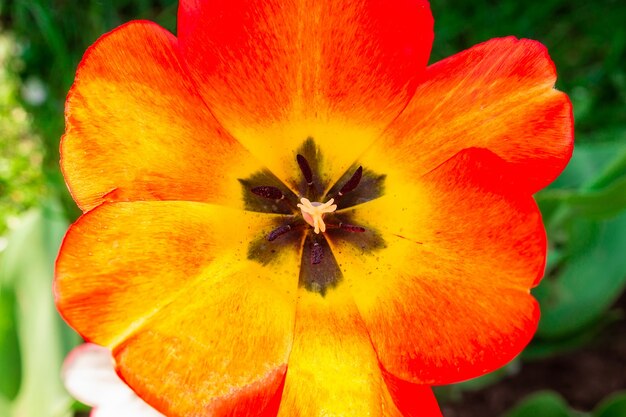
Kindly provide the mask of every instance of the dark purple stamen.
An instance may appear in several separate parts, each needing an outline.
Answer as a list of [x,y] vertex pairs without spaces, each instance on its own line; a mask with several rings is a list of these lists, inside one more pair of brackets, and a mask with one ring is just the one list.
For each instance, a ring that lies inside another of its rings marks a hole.
[[366,231],[367,230],[363,227],[344,223],[341,222],[337,224],[331,223],[326,223],[327,230],[328,229],[340,229],[348,232],[355,233],[362,233]]
[[251,192],[256,195],[267,199],[278,200],[285,198],[285,197],[281,190],[275,187],[271,186],[259,186],[251,189]]
[[366,231],[366,229],[362,227],[354,225],[349,224],[339,223],[339,228],[346,231],[354,233],[362,233]]
[[323,248],[318,242],[314,242],[312,246],[311,247],[311,264],[316,265],[322,262],[323,256],[324,255]]
[[280,236],[292,230],[292,226],[290,225],[283,225],[271,231],[267,238],[268,241],[273,241]]
[[343,186],[338,193],[338,198],[354,190],[359,184],[362,177],[362,171],[363,171],[360,165],[352,176]]
[[305,158],[305,157],[299,154],[297,156],[297,162],[304,177],[306,181],[308,186],[312,186],[313,184],[313,176],[312,171],[308,162]]

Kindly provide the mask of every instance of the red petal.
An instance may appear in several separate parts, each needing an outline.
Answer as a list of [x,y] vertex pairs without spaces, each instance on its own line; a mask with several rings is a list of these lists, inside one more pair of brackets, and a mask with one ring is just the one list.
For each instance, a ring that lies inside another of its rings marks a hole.
[[361,162],[366,165],[370,159],[377,166],[401,167],[417,175],[430,171],[463,149],[474,147],[487,148],[510,163],[503,166],[506,171],[523,179],[517,186],[525,186],[532,192],[545,187],[562,171],[570,158],[573,147],[573,121],[571,104],[567,96],[553,88],[556,78],[554,66],[544,46],[535,41],[505,38],[490,40],[428,67],[424,83],[420,84],[407,108]]
[[397,407],[404,417],[442,417],[442,415],[437,400],[430,386],[415,384],[399,379],[383,370],[383,376],[389,391],[392,396]]
[[298,146],[311,135],[333,165],[325,171],[337,179],[349,165],[402,109],[412,94],[417,79],[426,67],[433,36],[433,22],[427,0],[332,0],[328,1],[306,0],[287,1],[277,0],[184,0],[180,2],[178,31],[183,53],[206,101],[222,124],[276,174],[287,180],[296,167],[290,165]]
[[528,343],[536,328],[539,312],[536,302],[529,294],[529,290],[542,277],[545,260],[546,242],[540,214],[531,196],[517,187],[518,179],[504,175],[506,163],[487,150],[468,149],[422,178],[401,177],[396,172],[387,177],[385,196],[362,205],[352,212],[354,222],[370,230],[378,230],[385,242],[385,248],[368,253],[339,240],[330,242],[334,251],[342,254],[338,261],[345,266],[346,285],[350,285],[383,367],[398,378],[427,385],[446,384],[481,375],[507,363]]

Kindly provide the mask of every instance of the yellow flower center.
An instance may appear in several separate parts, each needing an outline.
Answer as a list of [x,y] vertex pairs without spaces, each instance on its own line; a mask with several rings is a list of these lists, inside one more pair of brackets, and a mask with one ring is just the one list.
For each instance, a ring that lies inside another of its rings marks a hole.
[[305,221],[314,228],[314,232],[317,234],[326,230],[326,226],[323,219],[324,214],[331,213],[337,209],[337,205],[333,204],[335,199],[331,198],[327,203],[312,202],[306,198],[301,198],[301,204],[296,205],[301,209],[302,215]]
[[265,170],[253,173],[249,178],[239,179],[244,191],[243,198],[247,210],[256,212],[273,213],[273,229],[266,234],[260,234],[249,243],[248,258],[265,265],[275,260],[281,250],[300,250],[301,259],[298,277],[300,285],[310,291],[325,295],[328,289],[335,287],[342,279],[342,272],[329,243],[344,241],[358,248],[359,252],[364,253],[384,248],[384,238],[373,228],[351,224],[357,206],[380,197],[384,194],[385,175],[379,175],[356,164],[346,169],[343,175],[331,184],[328,177],[323,174],[323,159],[317,146],[312,138],[306,138],[295,157],[301,176],[292,176],[287,184]]

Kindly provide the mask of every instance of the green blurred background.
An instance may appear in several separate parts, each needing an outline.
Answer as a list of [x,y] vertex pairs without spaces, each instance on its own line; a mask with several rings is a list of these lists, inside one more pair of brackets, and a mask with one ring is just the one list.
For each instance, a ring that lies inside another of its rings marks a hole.
[[[515,0],[432,0],[436,35],[432,62],[488,39],[508,35],[537,39],[547,46],[559,72],[558,88],[568,93],[575,107],[576,147],[572,161],[560,179],[536,196],[544,217],[550,243],[548,268],[542,284],[534,292],[542,306],[542,317],[536,338],[520,357],[505,368],[482,378],[437,390],[446,417],[565,417],[569,416],[626,417],[626,365],[626,151],[626,2],[622,0],[533,0],[522,2]],[[58,167],[58,143],[63,131],[63,101],[74,77],[75,68],[86,48],[105,32],[131,19],[150,19],[175,32],[177,3],[173,0],[0,0],[0,417],[67,417],[84,408],[65,393],[59,378],[59,368],[65,355],[80,339],[61,322],[54,309],[51,290],[53,262],[66,226],[79,214],[67,192]]]

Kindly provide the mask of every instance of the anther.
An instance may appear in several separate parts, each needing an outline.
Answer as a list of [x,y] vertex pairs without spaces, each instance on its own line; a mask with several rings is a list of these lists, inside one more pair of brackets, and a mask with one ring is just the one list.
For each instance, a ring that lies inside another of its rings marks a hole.
[[[340,229],[348,232],[355,233],[362,233],[366,231],[367,230],[363,227],[350,224],[340,223],[336,226]],[[329,227],[334,226],[329,224],[328,224]]]
[[361,180],[362,176],[362,166],[359,166],[355,172],[352,176],[343,186],[338,193],[336,197],[340,197],[354,190],[359,184]]
[[267,199],[276,200],[281,200],[285,198],[285,196],[281,190],[275,187],[271,186],[259,186],[251,189],[251,192],[256,195]]
[[278,202],[282,201],[286,203],[293,211],[297,212],[299,210],[294,203],[289,199],[285,195],[281,190],[276,187],[270,186],[259,186],[251,189],[250,191],[254,194],[258,196]]
[[326,223],[326,227],[329,229],[340,229],[348,232],[355,233],[362,233],[366,231],[367,230],[363,227],[359,226],[341,222],[337,224],[333,223]]
[[311,258],[311,264],[316,265],[321,263],[323,258],[324,253],[323,248],[318,242],[314,242],[312,246],[311,247],[310,260]]
[[298,154],[296,158],[301,171],[309,187],[313,186],[313,176],[312,171],[308,162],[305,157],[299,154]]
[[270,232],[267,238],[268,241],[273,241],[280,236],[292,230],[292,226],[288,224],[279,227],[275,229]]

